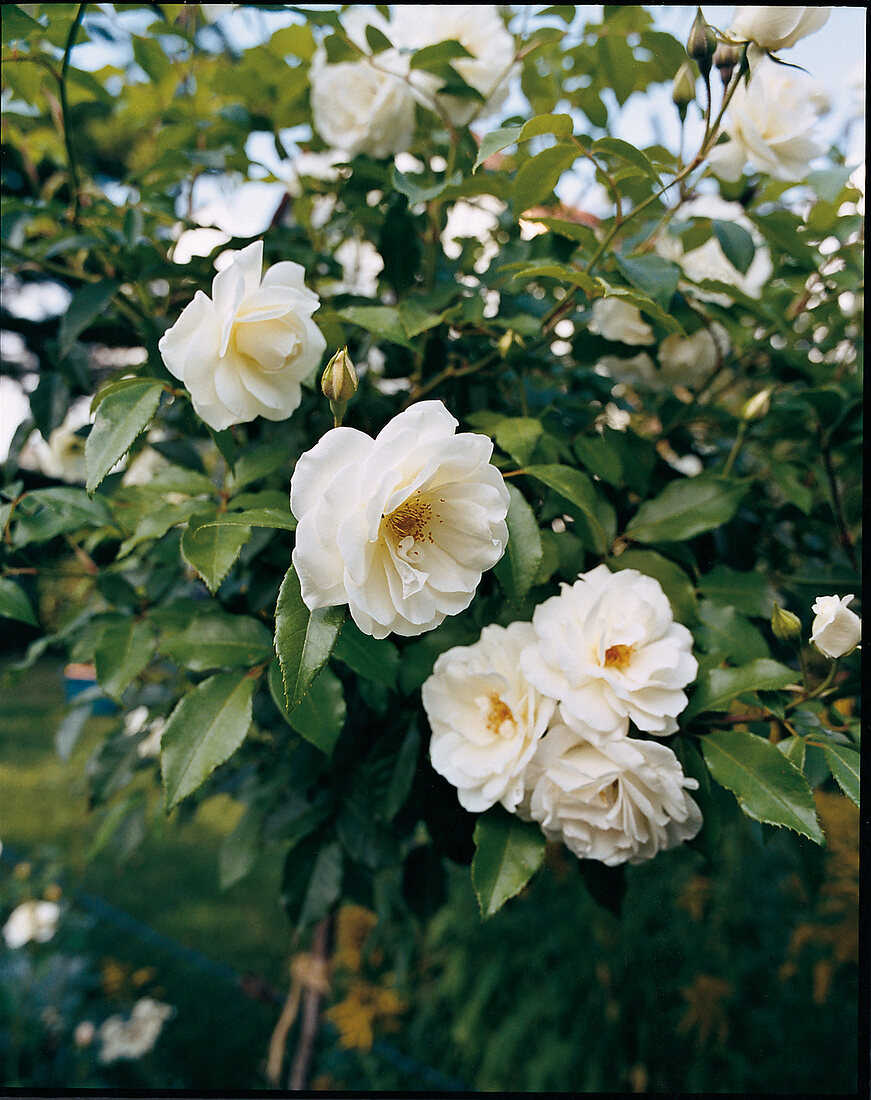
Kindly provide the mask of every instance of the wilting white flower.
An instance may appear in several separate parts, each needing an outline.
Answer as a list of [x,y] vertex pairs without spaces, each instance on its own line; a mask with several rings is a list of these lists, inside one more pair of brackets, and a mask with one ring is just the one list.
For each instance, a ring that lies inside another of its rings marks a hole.
[[686,338],[674,333],[666,337],[659,346],[660,380],[667,386],[681,385],[690,387],[708,377],[730,348],[730,341],[726,329],[715,321],[709,328],[705,326]]
[[829,17],[832,8],[817,6],[736,6],[729,35],[733,40],[753,42],[763,50],[773,51],[793,46],[802,38],[820,29]]
[[[408,60],[394,50],[386,50],[376,56],[329,64],[324,47],[320,47],[315,51],[309,71],[313,125],[318,134],[333,147],[341,149],[350,157],[364,153],[376,158],[388,157],[408,149],[413,137],[415,122],[415,101],[410,88],[402,75],[408,71]],[[375,22],[374,13],[368,22]]]
[[811,137],[820,109],[820,102],[813,92],[813,87],[795,72],[764,58],[754,69],[750,81],[737,87],[726,113],[724,129],[730,140],[714,147],[708,158],[711,169],[723,180],[739,180],[745,164],[776,179],[791,181],[804,179],[810,169],[810,162],[825,149]]
[[17,906],[11,914],[2,929],[2,933],[8,947],[16,949],[32,941],[44,943],[52,939],[55,934],[60,915],[60,908],[56,903],[49,901],[28,900]]
[[563,721],[591,739],[606,739],[626,734],[630,720],[641,730],[663,736],[677,731],[676,718],[688,703],[683,689],[694,679],[698,663],[691,653],[692,637],[688,629],[674,621],[671,606],[658,581],[631,568],[612,573],[601,564],[536,608],[532,622],[538,642],[524,650],[521,659],[522,672],[539,691],[558,700]]
[[128,1020],[117,1014],[106,1019],[99,1029],[101,1047],[98,1058],[101,1063],[106,1064],[122,1059],[137,1060],[153,1048],[165,1022],[175,1014],[175,1009],[171,1006],[146,997],[137,1001]]
[[854,599],[854,594],[843,596],[819,596],[812,606],[815,616],[812,626],[811,640],[824,655],[832,659],[840,657],[852,651],[861,642],[861,619],[846,606]]
[[591,333],[600,335],[606,339],[630,345],[645,345],[654,343],[655,339],[652,328],[643,320],[639,308],[617,298],[600,298],[593,301],[591,318],[589,329]]
[[477,644],[455,647],[437,657],[432,675],[422,685],[422,699],[432,731],[430,758],[434,768],[458,789],[460,805],[472,812],[482,812],[498,802],[513,813],[523,795],[523,773],[554,710],[555,702],[542,696],[522,676],[518,662],[524,646],[535,643],[535,635],[530,623],[516,622],[505,628],[494,624],[484,628]]
[[598,860],[608,865],[641,862],[696,835],[702,824],[701,811],[686,791],[698,788],[698,781],[685,776],[676,755],[666,745],[624,737],[594,745],[564,725],[557,724],[540,741],[527,778],[532,791],[519,810],[520,816],[537,821],[549,839],[562,840],[577,857]]
[[408,49],[418,49],[445,41],[457,40],[472,56],[452,59],[450,63],[463,80],[483,96],[486,105],[475,99],[437,93],[444,82],[440,77],[420,69],[411,71],[410,76],[419,102],[432,109],[436,104],[454,126],[465,126],[474,118],[500,108],[507,95],[509,82],[518,70],[515,60],[515,43],[494,5],[454,5],[396,5],[389,35],[395,45]]
[[319,296],[305,286],[303,266],[289,261],[277,262],[262,275],[263,241],[258,241],[233,254],[231,262],[213,279],[211,299],[200,290],[158,344],[167,369],[187,387],[197,414],[215,431],[262,416],[274,422],[288,418],[301,402],[300,382],[317,367],[327,342],[311,317],[319,305]]
[[291,481],[291,508],[298,521],[293,561],[301,586],[303,600],[310,609],[347,603],[354,621],[363,632],[381,639],[391,632],[412,637],[438,626],[447,615],[457,614],[470,604],[483,572],[496,564],[506,548],[508,493],[500,473],[489,462],[493,443],[482,435],[455,432],[458,423],[440,401],[419,402],[397,416],[374,439],[351,427],[334,428],[299,459]]

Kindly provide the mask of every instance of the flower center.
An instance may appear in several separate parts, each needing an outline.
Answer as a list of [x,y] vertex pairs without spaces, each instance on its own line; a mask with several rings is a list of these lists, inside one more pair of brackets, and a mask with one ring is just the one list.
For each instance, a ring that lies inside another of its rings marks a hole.
[[604,663],[605,667],[614,667],[620,669],[625,669],[630,663],[634,647],[621,644],[617,644],[608,648],[605,652]]
[[489,731],[496,736],[502,735],[504,725],[507,721],[513,729],[505,732],[511,734],[515,725],[513,713],[496,692],[491,692],[489,696],[489,710],[487,715],[486,724]]
[[434,512],[432,503],[423,497],[419,489],[415,493],[390,513],[383,517],[398,547],[405,540],[434,542],[431,529],[434,520],[440,522],[440,517]]

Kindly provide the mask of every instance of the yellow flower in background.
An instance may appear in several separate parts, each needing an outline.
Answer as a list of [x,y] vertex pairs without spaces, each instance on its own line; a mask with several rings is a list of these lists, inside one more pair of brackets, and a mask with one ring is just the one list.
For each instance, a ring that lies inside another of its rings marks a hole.
[[713,1033],[719,1046],[725,1043],[729,1032],[729,1022],[724,1003],[732,994],[734,990],[730,983],[716,976],[700,973],[695,976],[691,986],[682,988],[681,993],[688,1003],[687,1009],[678,1024],[678,1033],[685,1034],[695,1032],[696,1044],[700,1047],[706,1045]]
[[346,997],[326,1011],[325,1016],[334,1023],[339,1032],[339,1042],[345,1049],[370,1050],[373,1042],[375,1031],[392,1031],[398,1028],[398,1018],[405,1010],[405,1005],[392,988],[363,981],[354,981],[350,986]]
[[377,917],[375,913],[359,905],[345,905],[340,908],[337,914],[335,924],[335,945],[331,963],[336,970],[342,969],[358,974],[362,966],[362,949],[370,933],[377,923]]

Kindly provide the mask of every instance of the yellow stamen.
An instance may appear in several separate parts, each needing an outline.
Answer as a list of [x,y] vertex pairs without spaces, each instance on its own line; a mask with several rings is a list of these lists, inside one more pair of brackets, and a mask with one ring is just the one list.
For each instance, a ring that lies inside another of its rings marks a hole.
[[617,644],[608,648],[605,653],[605,657],[604,661],[605,667],[615,667],[619,669],[624,669],[629,665],[634,647],[621,644]]
[[496,692],[492,692],[489,697],[490,705],[490,709],[487,718],[487,727],[489,731],[495,735],[499,735],[503,726],[506,721],[514,725],[514,717],[512,712],[508,706],[502,701]]
[[430,529],[434,517],[431,503],[423,498],[419,490],[393,511],[384,517],[385,521],[397,544],[409,537],[415,541],[434,541]]

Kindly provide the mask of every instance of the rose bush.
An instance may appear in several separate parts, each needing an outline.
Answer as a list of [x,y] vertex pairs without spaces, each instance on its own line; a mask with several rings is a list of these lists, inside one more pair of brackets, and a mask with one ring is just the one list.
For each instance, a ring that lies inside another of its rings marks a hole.
[[[643,8],[605,4],[601,17],[563,6],[520,13],[478,6],[203,11],[200,6],[12,5],[4,9],[4,355],[26,411],[3,464],[1,610],[30,642],[19,671],[52,648],[88,667],[117,708],[87,766],[88,803],[125,853],[168,813],[182,819],[217,792],[234,801],[240,821],[227,838],[219,870],[225,886],[243,880],[258,858],[282,861],[282,899],[297,940],[323,955],[329,921],[343,901],[372,908],[397,931],[397,974],[414,975],[417,937],[438,910],[447,861],[468,865],[483,916],[524,905],[523,886],[571,861],[592,891],[624,881],[627,864],[691,857],[715,862],[732,835],[776,828],[786,863],[824,841],[814,793],[859,800],[857,615],[845,606],[860,588],[863,176],[849,158],[849,129],[826,151],[815,129],[821,109],[812,85],[763,54],[789,47],[826,21],[821,9],[739,9],[730,32],[697,22],[687,49]],[[33,458],[83,401],[84,473]],[[630,114],[677,80],[674,132],[638,139]],[[87,46],[117,46],[119,62],[89,70]],[[85,703],[72,703],[64,738],[82,727]],[[27,293],[45,296],[41,321],[27,311]]]

